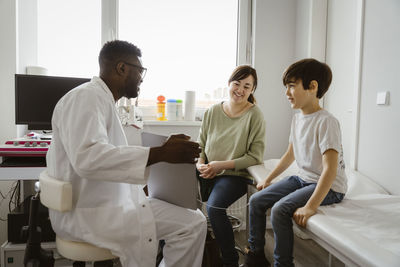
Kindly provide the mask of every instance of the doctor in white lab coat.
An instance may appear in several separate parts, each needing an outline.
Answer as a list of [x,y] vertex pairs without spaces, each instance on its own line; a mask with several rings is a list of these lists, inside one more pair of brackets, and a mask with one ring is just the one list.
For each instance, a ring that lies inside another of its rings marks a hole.
[[171,266],[184,267],[201,265],[206,233],[206,223],[204,215],[200,212],[182,208],[159,200],[146,198],[143,191],[143,186],[146,182],[146,166],[162,161],[174,163],[194,163],[200,152],[198,144],[188,141],[189,137],[182,135],[173,136],[161,147],[151,148],[128,146],[127,141],[115,108],[115,101],[124,96],[131,98],[137,97],[145,70],[140,62],[141,52],[137,47],[127,42],[115,40],[104,44],[99,56],[100,77],[95,77],[89,82],[79,86],[66,94],[55,107],[52,120],[53,136],[52,143],[47,154],[47,170],[49,175],[57,179],[71,182],[73,190],[73,210],[64,214],[50,210],[50,216],[53,228],[59,237],[69,240],[84,241],[100,247],[111,249],[112,253],[119,257],[123,267],[154,267],[159,240],[163,239],[166,243],[163,250],[164,258],[160,266]]

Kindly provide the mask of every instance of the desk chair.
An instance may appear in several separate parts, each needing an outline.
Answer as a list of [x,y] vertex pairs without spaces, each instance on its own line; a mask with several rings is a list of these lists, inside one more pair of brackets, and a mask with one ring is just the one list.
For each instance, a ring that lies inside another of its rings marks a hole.
[[[40,199],[42,204],[50,209],[56,210],[62,212],[66,212],[72,210],[72,187],[71,183],[57,180],[49,176],[45,170],[40,175],[39,179],[40,183]],[[108,249],[100,248],[88,243],[63,240],[56,235],[56,243],[57,251],[65,258],[75,261],[74,266],[84,266],[84,262],[93,262],[109,260],[116,258]]]

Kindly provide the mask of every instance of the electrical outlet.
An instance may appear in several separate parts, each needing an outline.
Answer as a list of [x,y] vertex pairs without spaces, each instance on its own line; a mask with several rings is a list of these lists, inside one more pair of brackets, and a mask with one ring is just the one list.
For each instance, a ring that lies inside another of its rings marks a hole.
[[378,92],[377,95],[377,99],[376,101],[377,105],[387,105],[389,100],[389,92],[387,91],[383,91],[385,92]]

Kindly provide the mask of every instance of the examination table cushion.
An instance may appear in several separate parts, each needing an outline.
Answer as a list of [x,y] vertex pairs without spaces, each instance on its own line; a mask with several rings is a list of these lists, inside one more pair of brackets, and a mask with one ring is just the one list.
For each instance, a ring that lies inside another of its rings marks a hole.
[[[320,244],[325,244],[325,248],[331,249],[356,263],[361,266],[400,266],[400,196],[391,195],[378,184],[366,177],[356,172],[347,171],[348,183],[348,191],[344,199],[341,203],[319,207],[317,213],[308,220],[306,229],[303,233],[308,234]],[[253,166],[248,168],[250,174],[258,181],[265,178],[279,162],[279,159],[266,160],[262,165]],[[295,161],[288,169],[272,181],[275,182],[287,176],[297,174],[298,170]],[[295,227],[301,230],[301,227]]]

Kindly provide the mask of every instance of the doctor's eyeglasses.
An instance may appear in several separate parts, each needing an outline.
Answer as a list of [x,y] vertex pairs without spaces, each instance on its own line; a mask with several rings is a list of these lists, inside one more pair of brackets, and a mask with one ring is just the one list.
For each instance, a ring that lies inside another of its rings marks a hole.
[[134,64],[133,64],[123,61],[123,63],[125,63],[127,65],[138,68],[141,76],[142,81],[143,80],[146,74],[147,70],[147,68]]

